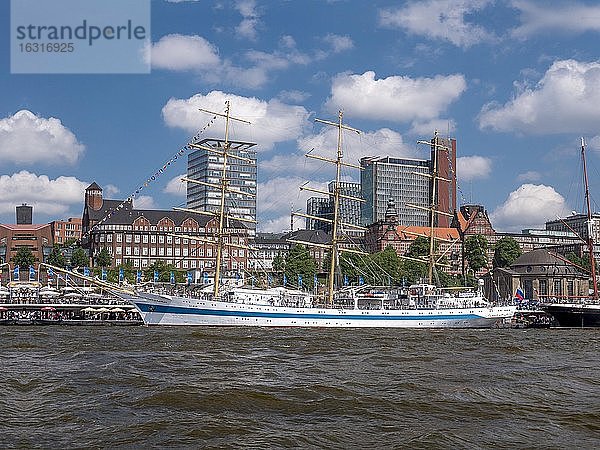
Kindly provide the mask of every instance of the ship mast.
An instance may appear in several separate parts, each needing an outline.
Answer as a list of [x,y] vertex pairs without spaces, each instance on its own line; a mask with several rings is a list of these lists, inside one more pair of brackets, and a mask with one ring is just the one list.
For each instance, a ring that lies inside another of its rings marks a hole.
[[[428,145],[433,149],[431,173],[413,172],[412,173],[419,176],[423,176],[430,179],[431,185],[431,204],[427,207],[407,203],[407,206],[427,211],[429,218],[429,226],[430,230],[429,235],[404,231],[408,234],[412,234],[429,238],[429,254],[427,259],[428,265],[428,283],[433,284],[433,270],[436,265],[441,265],[440,262],[441,257],[436,259],[434,251],[435,247],[435,220],[437,214],[446,215],[452,217],[453,215],[447,212],[438,210],[437,187],[438,181],[451,182],[451,180],[440,176],[438,172],[438,149],[451,151],[450,147],[439,143],[438,131],[436,130],[432,141],[417,141],[417,144],[423,144]],[[451,240],[437,238],[437,240],[452,242]],[[414,260],[416,258],[402,257],[404,259],[409,259]],[[423,260],[416,259],[417,261],[426,262]]]
[[[330,249],[331,255],[328,282],[328,292],[327,303],[333,305],[335,286],[335,270],[338,264],[339,252],[342,251],[360,254],[365,254],[365,252],[352,249],[346,249],[338,248],[341,240],[339,234],[340,226],[344,226],[357,229],[365,230],[365,228],[352,224],[340,222],[339,208],[341,199],[348,199],[364,203],[364,199],[350,196],[342,193],[340,184],[341,178],[341,166],[356,168],[360,170],[360,166],[343,162],[343,150],[342,146],[343,130],[348,130],[360,134],[360,131],[356,129],[343,124],[343,113],[340,109],[338,113],[338,122],[333,122],[315,118],[315,122],[337,127],[338,129],[336,159],[332,159],[312,154],[312,150],[305,157],[331,163],[336,165],[336,175],[334,183],[333,196],[333,218],[329,219],[296,212],[295,215],[319,221],[330,223],[332,227],[332,236],[330,244],[317,244],[305,241],[289,239],[289,242]],[[299,189],[326,195],[331,197],[331,193],[311,188],[303,184]]]
[[593,285],[593,299],[598,300],[599,296],[596,275],[596,264],[594,254],[593,224],[591,209],[589,187],[585,154],[585,142],[583,136],[581,139],[581,151],[583,166],[583,170],[587,211],[587,243],[591,268],[591,273]]
[[229,182],[227,176],[228,166],[228,160],[233,159],[252,162],[251,158],[246,158],[230,153],[231,147],[231,143],[229,140],[229,133],[230,121],[238,121],[244,123],[249,124],[251,122],[230,116],[230,103],[228,99],[225,103],[225,114],[223,114],[203,109],[199,109],[200,111],[225,118],[225,134],[223,148],[214,148],[194,143],[188,145],[190,148],[201,149],[219,156],[223,159],[219,184],[209,183],[184,177],[182,181],[203,185],[220,191],[220,201],[218,211],[202,211],[185,208],[173,208],[176,210],[197,213],[218,218],[218,230],[216,236],[216,240],[205,239],[179,234],[177,236],[191,239],[197,241],[216,244],[216,263],[214,279],[214,287],[213,292],[215,297],[219,297],[219,284],[224,246],[246,249],[250,250],[250,247],[242,245],[225,242],[224,235],[225,221],[228,219],[240,220],[238,221],[257,223],[254,220],[241,217],[237,217],[231,216],[226,213],[225,205],[227,193],[232,192],[241,195],[249,196],[253,197],[255,195],[228,186]]

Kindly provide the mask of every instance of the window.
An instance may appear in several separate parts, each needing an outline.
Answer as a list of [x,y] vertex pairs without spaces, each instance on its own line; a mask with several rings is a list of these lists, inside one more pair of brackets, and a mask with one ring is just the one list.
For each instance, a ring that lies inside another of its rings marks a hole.
[[156,235],[151,235],[150,239],[151,243],[156,243]]
[[164,237],[165,236],[161,235],[159,237],[159,243],[162,243],[160,244],[164,243]]
[[134,237],[134,242],[136,243],[140,243],[141,237],[140,235],[136,234]]
[[131,243],[132,241],[132,235],[130,234],[126,234],[126,243]]
[[168,249],[167,247],[167,256],[172,256],[172,253],[173,249],[169,247]]
[[168,235],[170,236],[167,236],[167,244],[172,244],[172,240],[173,240],[172,236]]
[[180,256],[180,248],[176,247],[174,250],[175,252],[175,256]]
[[547,280],[540,280],[539,283],[539,295],[543,297],[548,295],[548,291]]
[[134,255],[138,255],[140,254],[139,247],[134,247]]
[[188,256],[188,250],[189,249],[185,248],[183,250],[183,255],[184,257]]
[[122,243],[122,234],[118,233],[120,234],[116,234],[116,242],[120,243],[121,241]]
[[142,255],[147,256],[148,254],[148,249],[147,247],[143,247],[142,250]]
[[180,238],[176,237],[175,240],[175,244],[180,244],[180,240],[181,242]]
[[143,243],[148,243],[148,235],[144,235],[143,238]]
[[562,294],[562,287],[561,280],[554,280],[554,295],[557,296],[561,296]]
[[125,250],[125,255],[131,255],[131,247],[126,247]]
[[164,256],[164,248],[159,248],[159,256]]
[[112,242],[112,234],[110,234],[106,236],[106,242]]
[[117,248],[116,246],[115,253],[118,255],[122,254],[122,249],[119,245]]
[[153,246],[150,250],[151,257],[152,256],[156,256],[156,248],[154,247]]

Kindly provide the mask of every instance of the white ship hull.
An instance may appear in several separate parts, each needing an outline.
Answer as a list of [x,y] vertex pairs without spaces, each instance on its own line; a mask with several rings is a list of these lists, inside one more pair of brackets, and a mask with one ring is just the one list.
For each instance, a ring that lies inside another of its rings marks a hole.
[[398,328],[491,328],[504,319],[511,318],[516,310],[516,306],[439,309],[349,309],[269,306],[206,300],[191,298],[144,293],[137,296],[119,294],[124,298],[133,303],[140,313],[145,324],[150,325],[230,326],[288,327],[359,327]]

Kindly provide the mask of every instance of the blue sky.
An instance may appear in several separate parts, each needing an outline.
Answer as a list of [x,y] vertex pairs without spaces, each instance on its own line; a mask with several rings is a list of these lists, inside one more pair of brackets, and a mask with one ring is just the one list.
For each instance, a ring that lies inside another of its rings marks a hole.
[[[127,198],[211,119],[196,109],[223,110],[225,100],[231,101],[233,115],[251,121],[252,125],[234,124],[231,138],[257,142],[259,164],[259,231],[278,231],[289,227],[289,211],[305,207],[306,196],[297,187],[308,178],[317,189],[334,176],[332,169],[305,160],[306,151],[333,156],[336,130],[314,123],[315,117],[335,121],[338,109],[344,110],[344,121],[364,133],[344,138],[346,159],[356,162],[360,156],[384,155],[427,158],[427,149],[416,144],[417,139],[429,139],[434,131],[457,138],[458,156],[459,202],[484,204],[499,232],[542,226],[545,221],[583,208],[579,155],[579,136],[586,137],[592,200],[599,188],[598,159],[600,148],[600,5],[593,1],[469,0],[381,1],[272,1],[248,0],[225,2],[152,0],[151,74],[19,75],[10,74],[9,2],[0,4],[1,47],[0,74],[0,221],[14,223],[14,206],[23,202],[34,205],[34,221],[41,223],[55,219],[82,216],[83,189],[94,180],[103,187],[107,198]],[[176,179],[185,172],[185,160],[180,159],[138,195],[137,206],[167,208],[185,203],[185,188]],[[203,133],[207,137],[222,137],[223,124],[218,120]],[[345,179],[359,180],[355,170],[344,172]]]

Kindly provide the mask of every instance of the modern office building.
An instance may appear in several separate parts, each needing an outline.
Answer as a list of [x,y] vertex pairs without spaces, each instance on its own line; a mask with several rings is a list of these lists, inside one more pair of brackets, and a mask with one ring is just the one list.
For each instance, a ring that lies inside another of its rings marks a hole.
[[[341,196],[339,200],[339,218],[341,222],[348,224],[360,226],[361,220],[361,202],[343,196],[358,198],[361,198],[361,187],[360,183],[350,182],[340,182],[339,185]],[[328,192],[331,194],[327,197],[312,197],[307,200],[307,214],[331,220],[333,219],[334,205],[334,197],[335,181],[331,181],[328,185]],[[331,233],[332,227],[331,223],[308,218],[306,220],[306,228],[310,230],[322,230]],[[359,231],[355,228],[347,227],[343,230],[350,235],[354,235]]]
[[429,224],[428,211],[408,206],[411,204],[426,208],[430,206],[430,178],[426,177],[431,172],[430,162],[426,160],[385,157],[366,157],[361,159],[361,185],[362,197],[366,202],[362,204],[361,213],[361,221],[364,226],[384,220],[389,200],[395,202],[399,224],[407,226],[425,226]]
[[594,243],[594,255],[597,261],[600,260],[600,214],[596,213],[592,214],[592,220],[588,226],[587,214],[576,213],[561,219],[546,222],[545,227],[547,231],[568,232],[572,233],[579,238],[580,248],[578,253],[583,257],[583,252],[588,253],[587,246],[583,241],[587,241],[591,232],[591,236]]
[[456,140],[437,137],[431,139],[430,160],[386,157],[366,157],[361,159],[361,177],[362,197],[366,200],[361,209],[361,221],[364,226],[383,220],[389,200],[393,200],[396,206],[400,225],[409,226],[429,226],[429,211],[408,206],[412,204],[424,208],[432,207],[432,189],[431,176],[434,169],[434,159],[437,167],[436,196],[436,209],[447,214],[436,214],[434,223],[435,227],[450,227],[452,215],[456,209]]
[[[187,207],[204,211],[219,211],[221,196],[220,184],[223,167],[223,157],[217,152],[223,152],[225,141],[217,139],[204,139],[197,144],[215,149],[215,153],[202,149],[191,152],[188,157],[187,178],[210,184],[215,186],[187,182]],[[232,216],[239,217],[256,221],[256,190],[257,176],[256,151],[251,148],[257,144],[245,142],[230,141],[229,156],[227,163],[227,184],[231,188],[251,195],[232,192],[226,192],[226,211]],[[255,234],[256,226],[253,222],[245,222],[251,235]]]

